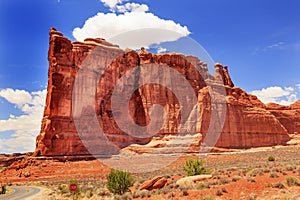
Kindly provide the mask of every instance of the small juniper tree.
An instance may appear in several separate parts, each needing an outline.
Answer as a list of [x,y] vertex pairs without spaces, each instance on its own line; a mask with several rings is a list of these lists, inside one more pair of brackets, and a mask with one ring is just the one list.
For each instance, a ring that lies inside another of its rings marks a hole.
[[107,187],[108,189],[111,193],[121,195],[128,191],[128,188],[133,185],[134,181],[130,173],[119,170],[112,169],[110,173],[108,174],[107,179]]
[[205,174],[209,171],[203,167],[203,160],[201,159],[187,159],[185,164],[184,169],[186,172],[188,176],[198,175]]

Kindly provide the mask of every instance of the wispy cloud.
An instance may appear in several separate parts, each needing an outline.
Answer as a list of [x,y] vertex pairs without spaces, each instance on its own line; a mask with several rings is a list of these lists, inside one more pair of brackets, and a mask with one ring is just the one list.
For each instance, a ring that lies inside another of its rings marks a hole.
[[[10,115],[8,119],[0,120],[0,152],[3,153],[22,152],[33,151],[35,147],[35,139],[40,129],[41,121],[43,114],[44,107],[46,94],[46,90],[30,92],[23,90],[16,90],[10,88],[6,89],[0,90],[0,98],[4,99],[10,103],[16,106],[23,114],[18,116]],[[1,137],[1,135],[8,132],[12,133],[9,138],[5,138]]]
[[267,103],[272,103],[270,102],[277,103],[283,105],[289,105],[293,103],[298,100],[297,95],[298,94],[293,87],[287,87],[271,86],[273,87],[264,88],[260,90],[255,90],[251,92],[250,93],[257,96],[262,102]]
[[287,48],[288,45],[284,42],[280,41],[281,42],[278,42],[271,44],[268,45],[263,47],[257,47],[254,52],[256,54],[260,52],[268,52],[266,51],[276,50],[283,49]]
[[273,44],[266,47],[266,49],[270,49],[279,47],[285,44],[284,42],[280,42]]

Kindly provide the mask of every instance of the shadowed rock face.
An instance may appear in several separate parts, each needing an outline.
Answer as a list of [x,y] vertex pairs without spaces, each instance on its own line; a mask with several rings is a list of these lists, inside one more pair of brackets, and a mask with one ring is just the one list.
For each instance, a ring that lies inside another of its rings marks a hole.
[[[40,133],[37,137],[35,155],[39,156],[68,155],[84,155],[89,154],[78,135],[74,122],[72,110],[72,95],[76,78],[84,60],[94,50],[105,52],[105,57],[101,58],[103,62],[110,63],[100,79],[96,84],[95,101],[95,110],[99,123],[108,139],[117,146],[121,148],[127,147],[132,151],[141,152],[164,145],[156,142],[154,146],[147,146],[152,138],[142,138],[129,135],[120,129],[115,121],[111,103],[111,99],[114,88],[120,78],[138,65],[153,64],[166,65],[180,73],[190,84],[198,100],[199,107],[196,133],[200,135],[191,147],[189,151],[197,151],[208,130],[212,112],[208,81],[220,80],[226,92],[226,103],[227,109],[224,127],[216,146],[228,148],[244,148],[284,144],[290,139],[288,133],[299,132],[299,103],[291,106],[289,114],[295,109],[298,114],[293,121],[297,127],[287,121],[285,117],[290,117],[284,109],[279,110],[265,105],[254,96],[248,94],[240,88],[235,87],[229,75],[227,66],[223,67],[220,63],[215,65],[216,71],[214,77],[208,73],[207,66],[196,57],[173,53],[155,55],[142,48],[139,52],[128,50],[124,51],[116,45],[111,44],[103,39],[87,39],[83,42],[71,42],[55,29],[51,27],[48,57],[49,63],[47,97]],[[162,141],[165,136],[176,134],[179,130],[181,117],[181,110],[178,98],[169,88],[156,84],[147,84],[138,88],[131,97],[129,103],[129,112],[132,119],[137,125],[146,126],[151,122],[150,115],[150,108],[155,104],[161,105],[165,111],[165,121],[161,129],[155,136],[155,141]],[[118,57],[110,62],[109,61],[108,57]],[[93,144],[93,138],[85,138],[89,141]],[[104,69],[97,68],[95,74]],[[131,144],[140,144],[131,146]]]

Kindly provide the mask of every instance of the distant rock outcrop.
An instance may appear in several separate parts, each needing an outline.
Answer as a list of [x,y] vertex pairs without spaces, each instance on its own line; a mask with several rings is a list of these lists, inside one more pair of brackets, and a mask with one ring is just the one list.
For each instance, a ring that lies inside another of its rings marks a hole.
[[[174,93],[164,86],[153,84],[141,86],[132,96],[129,105],[131,117],[136,124],[144,126],[150,124],[150,107],[155,104],[161,104],[167,114],[165,123],[155,138],[143,138],[130,136],[120,129],[114,119],[111,103],[111,96],[117,81],[127,72],[139,65],[152,63],[166,65],[180,73],[190,84],[196,95],[200,106],[196,132],[199,136],[190,148],[191,151],[197,151],[208,130],[212,109],[210,104],[211,98],[207,81],[221,80],[225,89],[227,110],[225,122],[221,135],[215,147],[230,148],[246,148],[284,144],[290,139],[288,133],[299,132],[299,102],[289,107],[280,107],[281,109],[271,105],[265,105],[254,96],[247,93],[234,85],[228,72],[227,66],[223,67],[220,63],[215,65],[216,71],[214,77],[208,73],[207,65],[195,57],[175,53],[155,54],[148,52],[143,48],[138,52],[131,50],[125,51],[103,39],[87,39],[83,42],[71,42],[55,29],[51,27],[50,34],[50,40],[48,56],[49,63],[47,97],[40,133],[37,138],[34,156],[75,155],[85,155],[89,153],[83,144],[76,130],[72,113],[72,94],[75,79],[85,58],[97,47],[97,51],[106,53],[102,61],[109,64],[96,86],[95,103],[95,111],[100,125],[109,140],[120,148],[127,148],[140,153],[163,146],[161,141],[168,140],[165,138],[177,134],[180,124],[180,105]],[[158,142],[149,149],[146,144],[153,144],[154,140]],[[108,58],[115,57],[120,55],[110,63]],[[292,124],[286,119],[291,118]]]

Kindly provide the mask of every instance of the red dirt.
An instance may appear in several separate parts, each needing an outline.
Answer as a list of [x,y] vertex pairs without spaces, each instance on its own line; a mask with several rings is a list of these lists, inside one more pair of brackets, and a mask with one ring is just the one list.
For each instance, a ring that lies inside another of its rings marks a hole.
[[[271,199],[277,197],[281,199],[285,196],[292,197],[300,194],[300,186],[288,186],[285,179],[290,176],[300,179],[300,172],[298,171],[300,164],[300,158],[299,154],[300,146],[292,146],[290,147],[284,147],[268,148],[264,150],[247,151],[240,153],[210,154],[206,156],[200,156],[204,161],[206,167],[211,169],[214,179],[209,180],[209,182],[218,182],[222,179],[228,179],[231,183],[211,185],[210,188],[202,189],[195,189],[191,188],[185,189],[188,195],[183,195],[183,189],[168,189],[166,194],[161,194],[158,198],[169,198],[173,195],[172,199],[198,199],[210,195],[222,199],[247,199],[251,194],[256,195],[261,199]],[[81,161],[60,161],[53,159],[43,160],[31,157],[29,157],[21,161],[17,161],[8,168],[0,173],[0,183],[19,183],[46,182],[76,180],[103,180],[110,169],[97,160]],[[187,157],[191,157],[195,158],[197,156],[184,156],[165,168],[150,173],[140,174],[133,174],[139,180],[148,180],[159,175],[164,176],[168,175],[170,177],[168,182],[170,183],[172,179],[175,180],[185,176],[182,168]],[[281,189],[273,187],[274,184],[280,182],[285,186]],[[238,175],[243,178],[234,183],[231,178]],[[274,156],[276,160],[274,163],[267,160],[270,155]],[[261,171],[256,175],[251,175],[251,171],[256,169]],[[271,172],[277,173],[278,177],[274,178],[269,177]],[[218,190],[224,190],[220,196],[216,195]],[[30,171],[30,176],[26,178],[24,174]],[[158,194],[153,193],[149,198],[142,199],[150,199]],[[287,166],[295,166],[292,170],[287,168]],[[249,182],[249,177],[256,182]]]

